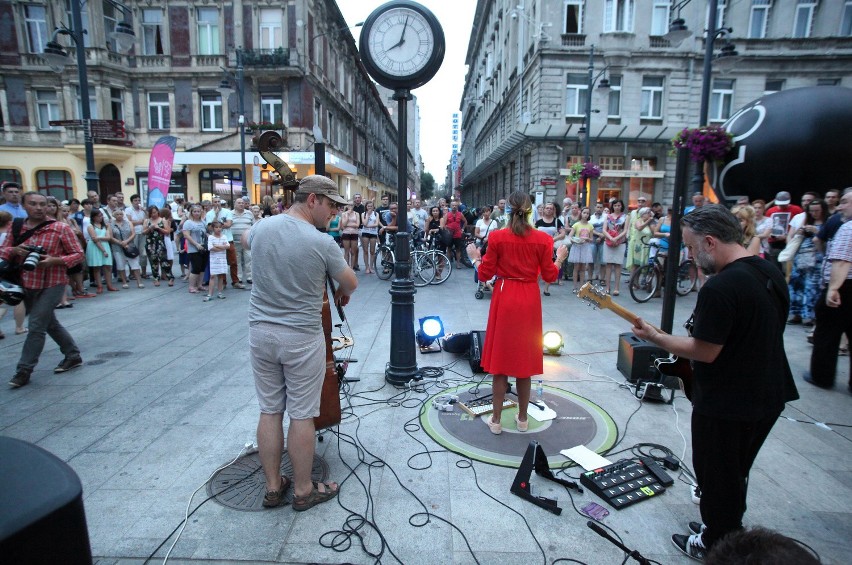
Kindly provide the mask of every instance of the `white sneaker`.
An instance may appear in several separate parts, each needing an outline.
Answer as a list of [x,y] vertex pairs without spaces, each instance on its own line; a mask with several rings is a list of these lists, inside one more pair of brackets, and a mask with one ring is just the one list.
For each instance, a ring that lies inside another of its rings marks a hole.
[[697,561],[703,561],[707,552],[702,540],[701,534],[686,535],[680,534],[675,534],[671,537],[673,545],[676,547],[687,556]]
[[694,504],[700,504],[701,496],[701,492],[700,488],[696,485],[694,485],[692,490],[691,493],[692,500]]

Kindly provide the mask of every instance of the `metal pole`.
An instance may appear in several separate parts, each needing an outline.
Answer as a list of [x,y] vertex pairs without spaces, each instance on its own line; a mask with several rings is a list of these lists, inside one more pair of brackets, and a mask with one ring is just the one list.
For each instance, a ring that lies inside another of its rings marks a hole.
[[91,128],[91,118],[87,72],[86,53],[80,4],[80,0],[71,0],[71,5],[73,28],[71,36],[74,40],[77,60],[78,74],[81,102],[81,115],[84,125],[84,145],[86,165],[86,171],[84,177],[88,191],[94,191],[99,194],[99,188],[98,175],[95,169],[94,149]]
[[407,214],[407,118],[407,101],[413,99],[408,89],[397,89],[393,97],[398,103],[398,205],[397,224],[398,228],[395,245],[395,276],[390,289],[392,309],[391,314],[391,330],[390,361],[385,373],[386,382],[400,387],[418,376],[415,348],[414,315],[414,296],[416,292],[410,274],[410,247]]
[[[718,5],[717,0],[709,0],[709,11],[707,35],[705,42],[705,50],[703,67],[701,97],[700,100],[699,127],[707,124],[709,112],[709,103],[710,89],[712,81],[712,64],[717,26],[717,21]],[[702,161],[697,163],[692,181],[692,186],[693,192],[703,192],[704,182],[704,162]]]
[[675,196],[672,208],[671,230],[669,240],[669,251],[665,271],[665,280],[669,282],[664,287],[660,329],[668,333],[672,333],[676,297],[677,279],[682,238],[682,231],[680,227],[680,222],[687,198],[688,183],[689,157],[689,149],[678,149],[677,156],[675,178]]
[[245,134],[244,88],[244,69],[242,57],[242,49],[236,49],[237,69],[237,78],[239,85],[239,110],[240,114],[239,118],[240,136],[241,158],[242,192],[242,197],[246,197],[248,193],[247,188],[246,163]]
[[325,142],[315,142],[314,145],[315,174],[320,175],[326,175],[325,156]]
[[[591,45],[590,55],[589,56],[588,75],[587,96],[585,116],[585,124],[586,134],[584,142],[584,164],[591,161],[591,153],[591,103],[594,78],[594,45]],[[580,192],[578,200],[584,205],[588,205],[586,198],[587,195],[586,188],[587,179],[582,178],[581,183]]]

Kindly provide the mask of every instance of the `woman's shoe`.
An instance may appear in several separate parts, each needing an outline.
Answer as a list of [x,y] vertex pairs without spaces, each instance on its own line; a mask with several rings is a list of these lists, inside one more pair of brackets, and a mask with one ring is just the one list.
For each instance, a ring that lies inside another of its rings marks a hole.
[[155,287],[159,287],[160,286],[160,282],[159,279],[154,279],[154,283],[153,283]]
[[485,421],[490,430],[492,434],[498,435],[502,433],[502,427],[500,422],[493,422],[490,415]]
[[203,302],[208,302],[212,300],[213,300],[213,296],[209,295],[203,298]]
[[174,287],[174,279],[170,279],[168,282],[168,286],[172,287],[173,285]]
[[122,286],[123,289],[127,289],[129,288],[129,284],[125,283],[123,283]]
[[140,290],[141,289],[145,288],[145,285],[141,283],[138,283],[137,286]]
[[198,293],[198,289],[194,288],[190,287],[192,288],[189,288],[189,293]]
[[613,291],[612,295],[615,296],[619,296],[620,292],[618,290],[614,290],[616,291]]
[[528,420],[521,422],[517,414],[515,415],[515,419],[517,426],[517,428],[519,432],[524,432],[528,431],[528,428],[529,424]]
[[103,287],[99,286],[98,285],[96,292],[96,294],[102,294],[103,292]]
[[110,286],[108,286],[107,289],[108,291],[113,292],[118,292],[119,290],[120,289]]
[[226,299],[227,297],[222,293],[218,293],[218,296],[216,296],[220,299]]

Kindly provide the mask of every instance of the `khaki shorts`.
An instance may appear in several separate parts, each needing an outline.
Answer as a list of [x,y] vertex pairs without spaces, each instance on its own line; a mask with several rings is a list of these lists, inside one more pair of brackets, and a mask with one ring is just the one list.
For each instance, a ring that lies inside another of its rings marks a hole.
[[298,420],[310,419],[319,415],[321,394],[326,365],[325,339],[322,333],[307,333],[286,328],[277,324],[262,322],[250,325],[249,334],[250,354],[259,406],[262,413],[273,414],[283,413],[286,408],[290,418]]

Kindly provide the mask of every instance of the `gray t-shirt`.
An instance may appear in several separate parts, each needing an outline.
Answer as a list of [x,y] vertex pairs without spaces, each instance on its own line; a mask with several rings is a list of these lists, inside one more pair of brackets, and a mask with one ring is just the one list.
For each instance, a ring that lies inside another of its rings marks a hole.
[[[190,237],[195,241],[201,244],[205,233],[206,233],[206,225],[203,221],[197,222],[188,218],[183,224],[182,231],[189,232]],[[200,250],[187,239],[187,253],[196,253]]]
[[249,310],[249,323],[266,322],[312,333],[322,333],[322,299],[326,281],[326,272],[333,277],[343,271],[347,266],[338,244],[326,234],[319,231],[312,225],[284,213],[267,218],[253,226],[249,234],[253,268],[252,273],[253,282]]

